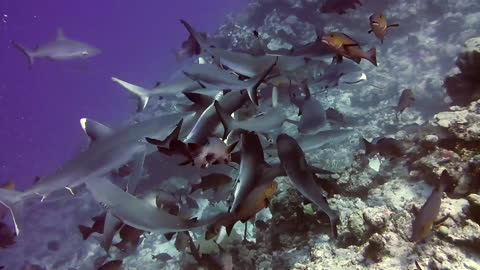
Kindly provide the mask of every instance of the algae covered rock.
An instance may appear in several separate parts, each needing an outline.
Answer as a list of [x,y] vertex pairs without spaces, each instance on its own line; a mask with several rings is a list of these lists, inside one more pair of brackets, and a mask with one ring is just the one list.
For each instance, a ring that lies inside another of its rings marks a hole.
[[480,37],[473,38],[466,41],[463,48],[457,57],[456,64],[462,73],[454,74],[456,75],[449,76],[445,79],[444,84],[447,89],[447,94],[451,97],[454,104],[461,105],[465,105],[474,100],[480,98]]

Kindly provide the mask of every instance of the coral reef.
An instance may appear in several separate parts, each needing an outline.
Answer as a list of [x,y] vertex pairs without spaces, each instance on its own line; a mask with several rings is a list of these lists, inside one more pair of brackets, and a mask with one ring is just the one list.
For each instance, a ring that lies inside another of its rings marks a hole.
[[479,76],[480,64],[480,37],[472,38],[466,41],[462,50],[458,55],[456,62],[457,67],[459,68],[461,72],[457,74],[449,76],[445,79],[445,85],[447,89],[447,93],[451,98],[454,104],[459,105],[465,105],[474,100],[480,98],[480,80]]

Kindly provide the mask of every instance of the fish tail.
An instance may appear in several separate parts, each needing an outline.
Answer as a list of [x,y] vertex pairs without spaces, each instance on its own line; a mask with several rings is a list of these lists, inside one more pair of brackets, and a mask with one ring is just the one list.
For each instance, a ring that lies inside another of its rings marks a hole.
[[375,150],[375,145],[367,141],[366,139],[362,138],[361,139],[363,143],[364,143],[366,155],[368,155],[374,152]]
[[376,49],[372,48],[367,52],[368,57],[367,61],[368,59],[373,65],[377,66],[377,65]]
[[275,61],[267,70],[255,77],[250,80],[251,84],[252,85],[247,88],[247,91],[251,101],[256,105],[258,105],[258,101],[257,90],[258,88],[265,79],[271,72],[276,65],[278,61],[278,57],[276,57]]
[[139,111],[140,111],[144,110],[148,103],[150,97],[149,92],[149,91],[139,86],[134,85],[114,77],[111,77],[113,81],[118,83],[119,84],[138,97],[140,101],[139,107]]
[[190,24],[185,21],[186,20],[181,19],[180,21],[184,26],[190,34],[200,46],[202,50],[208,50],[209,47],[205,39],[195,30],[193,28]]
[[22,212],[24,204],[23,201],[23,193],[18,191],[6,189],[0,189],[0,203],[2,204],[10,210],[13,220],[15,228],[16,234],[19,235],[23,217]]
[[33,51],[30,50],[16,42],[12,40],[11,43],[11,44],[19,50],[28,58],[29,64],[29,68],[31,68],[33,64],[34,60],[34,58]]
[[235,126],[235,120],[231,116],[227,114],[221,106],[218,101],[214,101],[214,106],[218,116],[219,117],[224,128],[224,129],[223,139],[225,140],[232,131],[236,129]]
[[89,238],[89,237],[92,233],[93,232],[91,228],[83,225],[79,225],[78,228],[81,234],[82,234],[83,240],[85,240]]

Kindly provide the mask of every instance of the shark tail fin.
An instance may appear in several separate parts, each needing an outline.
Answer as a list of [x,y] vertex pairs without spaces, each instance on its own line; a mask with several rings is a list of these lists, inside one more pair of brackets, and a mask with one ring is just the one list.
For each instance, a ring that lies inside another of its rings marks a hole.
[[227,114],[221,106],[218,101],[214,101],[214,106],[218,116],[220,119],[224,128],[224,129],[223,139],[225,140],[232,131],[236,129],[235,124],[235,120],[231,116]]
[[274,63],[265,71],[262,73],[251,79],[250,80],[251,85],[247,88],[247,91],[251,101],[256,105],[258,105],[258,101],[257,90],[258,88],[265,79],[271,72],[276,65],[278,61],[278,56],[277,56]]
[[13,220],[15,228],[16,234],[19,235],[20,231],[22,215],[23,205],[23,193],[18,191],[6,189],[0,189],[0,203],[2,204],[10,210]]
[[182,19],[179,21],[182,23],[189,33],[195,40],[200,46],[202,50],[208,50],[209,48],[208,44],[204,37],[194,29],[193,28],[189,23]]
[[33,67],[34,59],[33,51],[25,47],[14,41],[11,41],[11,44],[16,48],[22,52],[28,59],[29,64],[29,68]]
[[112,80],[125,88],[132,93],[136,95],[140,99],[140,103],[139,110],[140,111],[144,110],[147,105],[150,98],[149,91],[144,88],[126,82],[112,76]]

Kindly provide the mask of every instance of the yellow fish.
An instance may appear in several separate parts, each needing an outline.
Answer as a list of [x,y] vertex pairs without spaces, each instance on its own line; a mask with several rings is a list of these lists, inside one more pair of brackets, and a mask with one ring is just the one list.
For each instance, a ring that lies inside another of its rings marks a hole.
[[400,25],[398,24],[394,24],[388,25],[387,22],[386,18],[384,15],[375,13],[369,17],[370,25],[371,29],[367,33],[372,33],[373,32],[376,37],[381,40],[382,44],[386,35],[388,27],[397,27]]
[[362,58],[370,61],[373,65],[377,66],[376,51],[375,47],[366,52],[363,51],[357,41],[347,35],[343,33],[337,32],[332,32],[326,33],[322,36],[322,42],[329,46],[333,50],[337,53],[338,60],[340,63],[342,56],[350,59],[356,62],[356,63],[360,63]]

